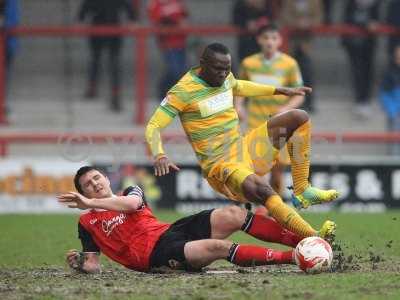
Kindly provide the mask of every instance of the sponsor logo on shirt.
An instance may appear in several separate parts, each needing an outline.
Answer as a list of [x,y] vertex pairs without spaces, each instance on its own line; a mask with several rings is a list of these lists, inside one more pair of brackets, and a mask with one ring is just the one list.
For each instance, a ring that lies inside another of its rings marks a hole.
[[88,222],[92,225],[93,225],[97,222],[97,218],[93,219],[92,219]]
[[229,90],[211,97],[210,97],[199,102],[199,107],[201,114],[202,117],[207,117],[214,114],[227,109],[233,107],[233,96],[232,91],[230,88]]
[[102,223],[102,228],[107,237],[108,236],[111,234],[115,227],[116,227],[119,225],[123,224],[126,218],[126,215],[122,213],[117,216],[116,216],[109,220],[103,220]]
[[283,83],[283,78],[284,77],[275,75],[257,74],[252,74],[250,77],[251,81],[262,84],[272,85],[277,86],[281,86]]

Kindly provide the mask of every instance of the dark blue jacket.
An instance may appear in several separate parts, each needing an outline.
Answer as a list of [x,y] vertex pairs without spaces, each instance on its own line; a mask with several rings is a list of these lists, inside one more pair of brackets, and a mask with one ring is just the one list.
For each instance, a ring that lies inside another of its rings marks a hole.
[[400,66],[395,65],[391,65],[386,72],[383,79],[380,90],[379,98],[383,107],[389,118],[392,118],[400,114]]
[[[388,25],[394,26],[400,29],[400,0],[392,0],[389,4],[387,10],[387,14],[386,21]],[[393,54],[393,49],[394,49],[396,45],[400,43],[400,37],[391,35],[390,37],[389,35],[388,46],[388,52],[390,56],[390,58]]]
[[[19,23],[20,14],[19,9],[19,5],[18,0],[6,0],[5,2],[4,13],[4,28],[7,29],[17,26]],[[7,40],[7,54],[12,55],[17,51],[18,47],[18,41],[16,37],[11,36]]]

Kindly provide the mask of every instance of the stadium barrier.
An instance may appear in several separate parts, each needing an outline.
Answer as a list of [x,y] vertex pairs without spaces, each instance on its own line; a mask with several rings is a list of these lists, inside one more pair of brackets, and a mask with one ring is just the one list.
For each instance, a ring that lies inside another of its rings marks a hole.
[[[110,144],[126,144],[144,145],[144,134],[98,133],[43,133],[22,132],[18,133],[0,133],[1,166],[0,171],[0,213],[65,212],[71,212],[55,202],[55,195],[73,189],[72,182],[73,175],[80,166],[87,164],[95,165],[105,170],[109,177],[115,192],[127,186],[138,183],[143,185],[148,199],[154,207],[174,209],[187,213],[230,203],[213,191],[202,177],[200,168],[193,162],[179,164],[181,171],[159,178],[154,177],[150,159],[138,162],[130,159],[114,164],[99,158],[76,162],[55,155],[44,158],[29,156],[20,158],[7,155],[8,147],[14,144],[91,144],[95,145]],[[400,161],[394,158],[380,159],[362,159],[357,153],[351,160],[335,158],[331,160],[325,158],[312,164],[311,183],[322,188],[335,188],[342,194],[341,198],[332,205],[318,206],[312,210],[325,211],[333,209],[346,212],[380,212],[390,208],[400,208]],[[400,133],[354,133],[348,132],[340,134],[325,132],[312,134],[314,143],[370,144],[400,143]],[[168,132],[163,135],[164,143],[187,144],[186,136],[178,132]],[[291,186],[291,174],[285,173],[285,186]],[[289,191],[285,191],[285,199],[290,199]]]
[[[231,35],[248,34],[232,26],[223,26],[219,25],[215,26],[210,25],[208,26],[189,26],[176,29],[145,26],[36,26],[21,26],[8,30],[0,32],[0,124],[7,124],[7,118],[5,108],[5,43],[7,36],[52,37],[65,37],[88,36],[100,35],[103,36],[128,36],[134,38],[136,42],[133,56],[138,58],[134,66],[134,74],[136,74],[133,84],[135,88],[135,92],[134,96],[137,100],[132,102],[137,104],[134,110],[136,112],[133,121],[139,124],[144,124],[146,116],[147,95],[148,55],[148,49],[147,40],[152,36],[162,34],[173,34],[180,33],[190,35],[207,36],[214,35]],[[372,34],[377,35],[400,35],[400,31],[395,28],[382,25],[373,30],[367,31],[356,27],[340,24],[335,25],[319,26],[311,29],[316,36],[364,35]],[[297,32],[289,28],[284,28],[283,33],[286,42],[283,48],[287,48],[287,41]]]
[[[0,177],[0,213],[54,213],[77,212],[69,209],[57,203],[55,195],[73,190],[73,177],[76,171],[80,166],[89,164],[103,170],[109,177],[113,191],[120,192],[129,185],[142,185],[146,195],[146,199],[153,208],[160,208],[173,209],[186,213],[223,206],[231,203],[220,195],[213,191],[207,182],[202,176],[199,166],[195,164],[179,164],[180,172],[171,172],[168,176],[154,177],[152,165],[144,163],[136,164],[128,162],[122,163],[117,167],[105,161],[99,160],[90,161],[72,162],[57,158],[50,158],[42,159],[29,157],[24,159],[9,158],[1,160]],[[336,188],[342,196],[333,203],[312,207],[311,212],[323,212],[333,210],[344,212],[380,212],[394,208],[400,209],[400,163],[391,163],[386,165],[376,161],[363,164],[346,162],[334,163],[319,163],[313,164],[310,180],[313,185],[325,188]],[[284,176],[284,186],[291,186],[291,175],[288,171]],[[288,201],[290,200],[290,191],[285,189],[283,197]]]

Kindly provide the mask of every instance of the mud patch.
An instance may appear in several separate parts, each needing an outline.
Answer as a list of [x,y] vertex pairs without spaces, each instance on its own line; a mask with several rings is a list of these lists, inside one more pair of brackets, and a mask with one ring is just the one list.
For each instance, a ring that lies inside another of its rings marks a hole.
[[[226,264],[205,268],[202,272],[188,273],[183,272],[147,274],[130,271],[123,268],[113,266],[106,269],[101,274],[91,275],[72,273],[67,269],[61,268],[38,268],[26,270],[20,269],[0,269],[0,299],[4,300],[29,299],[154,299],[238,299],[316,299],[329,298],[330,290],[316,288],[321,276],[333,276],[330,274],[308,275],[299,270],[296,266],[272,266],[241,268],[236,268]],[[400,262],[390,263],[375,256],[359,258],[355,254],[345,256],[340,247],[335,247],[336,276],[349,276],[354,279],[366,272],[375,274],[376,278],[387,277],[383,275],[388,270],[395,270],[394,266],[400,269]],[[365,284],[354,285],[355,294],[372,293],[374,288],[368,286],[368,291],[362,289]],[[392,288],[399,282],[393,280],[388,286]],[[372,263],[378,268],[372,272]],[[342,289],[347,292],[348,286]]]

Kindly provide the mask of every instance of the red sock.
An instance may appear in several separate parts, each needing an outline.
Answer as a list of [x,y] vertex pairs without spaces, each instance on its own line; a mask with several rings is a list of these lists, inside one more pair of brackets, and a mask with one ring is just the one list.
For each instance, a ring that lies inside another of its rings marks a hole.
[[229,252],[228,261],[234,264],[241,266],[265,265],[278,264],[293,264],[293,250],[288,251],[284,252],[280,251],[276,251],[272,249],[253,245],[239,245],[234,243],[231,248]]
[[262,241],[278,243],[286,245],[294,248],[303,238],[284,228],[272,218],[264,216],[259,215],[255,215],[250,212],[249,211],[244,224],[241,229],[250,235]]

